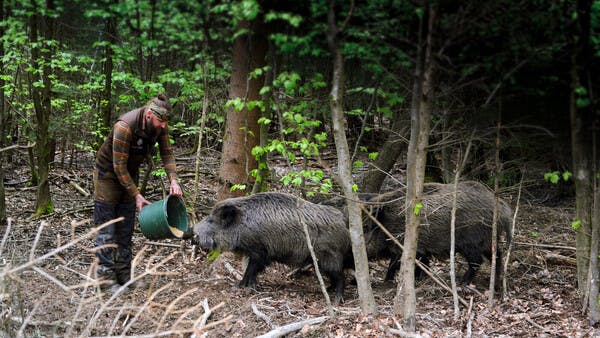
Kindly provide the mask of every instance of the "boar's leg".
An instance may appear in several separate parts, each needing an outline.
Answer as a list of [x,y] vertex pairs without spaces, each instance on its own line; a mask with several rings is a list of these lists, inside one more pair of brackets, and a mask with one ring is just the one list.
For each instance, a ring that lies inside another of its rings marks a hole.
[[344,297],[344,275],[342,271],[329,271],[328,274],[331,284],[332,288],[335,284],[335,293],[336,291],[334,302],[337,305],[344,302],[343,295]]
[[248,264],[244,273],[244,275],[240,283],[239,282],[239,287],[246,287],[256,289],[257,281],[257,275],[265,269],[269,262],[264,256],[256,255],[249,255],[249,259]]
[[344,289],[345,280],[343,271],[344,263],[344,256],[327,250],[315,252],[319,258],[319,267],[321,271],[329,277],[331,285],[327,290],[334,289],[336,292],[334,302],[336,305],[343,302]]
[[[386,271],[385,281],[393,281],[400,267],[401,254],[399,252],[395,257],[391,259],[389,263],[387,273]],[[429,267],[429,257],[425,255],[419,254],[417,252],[417,259],[425,266]],[[417,266],[415,266],[415,278],[420,280],[423,276],[423,271]]]
[[468,270],[463,276],[461,283],[464,285],[468,285],[474,277],[479,269],[483,261],[482,254],[479,250],[469,250],[460,253],[464,256],[468,263]]
[[388,267],[384,281],[393,281],[400,267],[400,261],[401,255],[399,252],[397,255],[390,259],[390,261],[388,265]]

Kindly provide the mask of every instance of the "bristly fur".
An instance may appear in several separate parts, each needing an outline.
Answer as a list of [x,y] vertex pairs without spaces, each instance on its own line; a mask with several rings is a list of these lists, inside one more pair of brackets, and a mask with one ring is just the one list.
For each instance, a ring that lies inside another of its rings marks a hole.
[[332,283],[336,288],[336,300],[341,301],[343,294],[343,275],[344,259],[351,250],[350,238],[343,215],[338,209],[329,206],[314,204],[289,194],[270,192],[241,197],[226,199],[216,204],[209,216],[193,227],[196,240],[203,248],[237,252],[249,257],[249,263],[240,286],[249,287],[256,287],[256,275],[273,261],[293,266],[301,266],[312,261],[306,242],[303,223],[307,226],[314,250],[319,262],[319,268],[330,277]]
[[[464,256],[470,267],[461,280],[465,284],[471,281],[485,257],[491,259],[492,228],[494,195],[490,189],[479,182],[467,181],[458,183],[456,219],[455,218],[456,230],[456,252]],[[449,257],[450,243],[451,212],[454,195],[454,184],[428,183],[424,185],[423,207],[420,211],[421,223],[419,230],[417,250],[417,257],[427,264],[429,257],[445,258]],[[374,208],[377,219],[393,234],[402,242],[403,235],[405,231],[405,189],[400,189],[371,198],[369,202],[382,204]],[[402,251],[393,243],[387,237],[372,221],[366,218],[365,229],[368,255],[370,259],[383,258],[392,259],[385,279],[392,279],[399,266],[398,260]],[[511,208],[503,201],[499,199],[498,212],[498,236],[504,230],[508,244],[510,242],[510,227],[512,215]],[[501,251],[498,246],[497,257],[501,257]],[[497,274],[501,265],[497,264]]]

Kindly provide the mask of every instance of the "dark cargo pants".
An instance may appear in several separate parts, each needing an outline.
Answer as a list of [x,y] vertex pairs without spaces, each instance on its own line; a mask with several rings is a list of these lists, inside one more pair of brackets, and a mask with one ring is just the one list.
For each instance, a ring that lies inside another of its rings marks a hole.
[[136,208],[134,200],[121,185],[113,173],[97,167],[94,173],[94,215],[93,220],[96,225],[100,225],[106,222],[122,216],[125,220],[110,225],[100,230],[96,238],[95,247],[110,244],[114,245],[98,249],[95,254],[99,262],[97,273],[98,277],[116,282],[122,285],[129,281],[131,274],[132,246],[132,237],[134,229]]
[[129,281],[131,273],[132,247],[132,237],[134,228],[135,204],[109,204],[95,200],[94,211],[94,223],[99,225],[121,216],[125,218],[123,221],[111,224],[100,230],[96,238],[95,246],[97,247],[109,244],[116,244],[116,247],[107,246],[97,250],[95,254],[99,261],[98,272],[98,276],[109,280],[113,280],[122,285]]

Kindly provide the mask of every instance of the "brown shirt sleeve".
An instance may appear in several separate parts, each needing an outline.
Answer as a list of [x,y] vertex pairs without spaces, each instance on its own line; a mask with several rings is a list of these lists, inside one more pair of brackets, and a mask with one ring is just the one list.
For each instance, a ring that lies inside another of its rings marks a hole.
[[159,145],[159,149],[165,171],[170,182],[177,179],[176,168],[176,164],[172,149],[170,142],[169,134],[167,129],[161,136],[160,134],[158,141]]
[[129,125],[123,121],[119,121],[114,125],[113,144],[113,169],[117,178],[123,187],[125,187],[128,192],[132,197],[138,194],[139,191],[132,178],[127,168],[127,164],[129,156],[129,151],[132,134]]

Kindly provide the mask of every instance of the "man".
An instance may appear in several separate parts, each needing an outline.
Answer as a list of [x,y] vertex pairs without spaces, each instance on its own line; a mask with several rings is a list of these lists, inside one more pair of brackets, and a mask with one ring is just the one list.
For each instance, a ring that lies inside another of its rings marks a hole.
[[99,231],[95,242],[98,265],[97,276],[105,282],[100,287],[114,291],[126,283],[131,279],[132,241],[136,208],[138,212],[146,205],[150,204],[139,191],[137,185],[139,181],[139,168],[158,141],[161,158],[170,183],[169,194],[179,197],[183,194],[178,182],[175,160],[171,149],[167,124],[171,109],[167,96],[160,94],[142,107],[131,111],[119,117],[108,137],[99,150],[96,159],[96,166],[93,177],[94,183],[94,206],[93,219],[95,224],[99,225],[123,215],[124,220],[106,227]]

